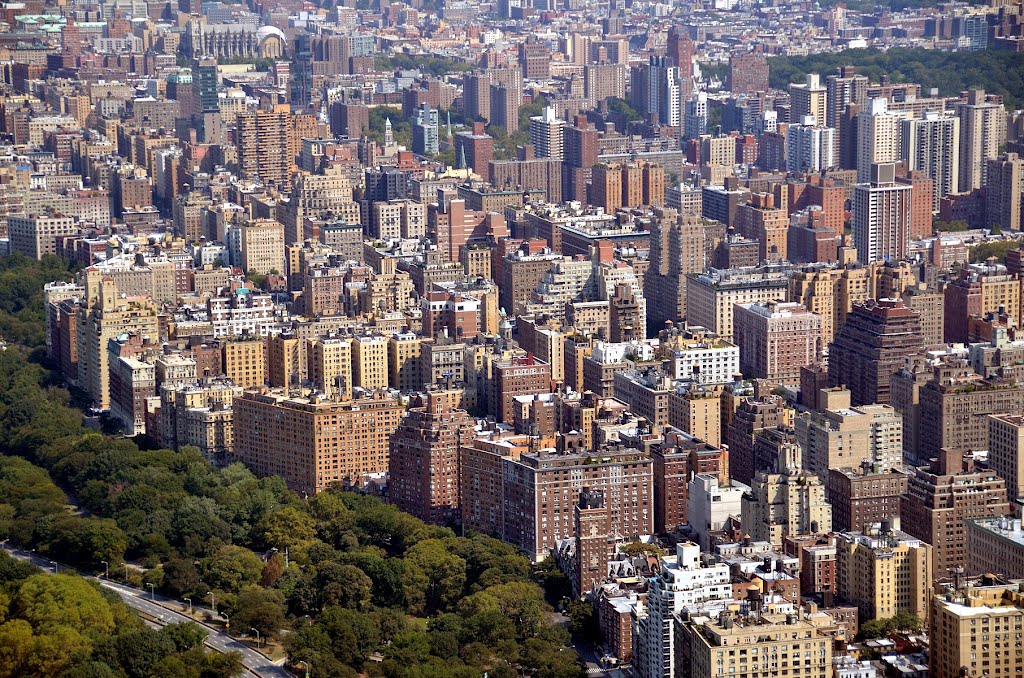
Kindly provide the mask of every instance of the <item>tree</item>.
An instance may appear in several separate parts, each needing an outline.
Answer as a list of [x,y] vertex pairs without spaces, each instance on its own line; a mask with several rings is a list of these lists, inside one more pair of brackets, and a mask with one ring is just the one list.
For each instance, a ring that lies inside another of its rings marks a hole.
[[244,630],[252,627],[257,629],[262,637],[275,638],[286,623],[284,611],[284,596],[279,590],[252,588],[244,591],[239,594],[233,606],[234,610],[231,617],[237,627]]
[[519,640],[535,636],[538,630],[544,623],[549,609],[544,602],[542,590],[536,585],[528,582],[517,581],[490,587],[463,600],[460,604],[460,611],[470,616],[488,611],[496,611],[515,625],[516,636]]
[[868,640],[888,636],[894,629],[892,618],[879,618],[872,619],[860,625],[858,636],[861,640]]
[[1000,261],[1005,260],[1006,255],[1009,251],[1020,248],[1021,242],[1014,240],[1002,240],[983,243],[974,247],[970,251],[970,260],[972,263],[981,262],[993,257]]
[[282,550],[293,547],[300,543],[312,540],[315,536],[315,521],[310,515],[294,507],[287,506],[267,516],[261,524],[261,530],[264,542],[271,547],[275,547]]
[[642,119],[642,115],[627,102],[623,99],[612,97],[607,100],[608,107],[610,111],[623,115],[627,122],[638,121]]
[[274,553],[266,562],[261,573],[260,584],[265,587],[272,587],[285,572],[285,559],[283,555],[279,553]]
[[163,565],[164,574],[162,588],[167,595],[176,598],[186,597],[196,593],[201,595],[207,592],[200,589],[200,575],[192,560],[183,558],[173,558]]
[[148,628],[144,627],[118,634],[114,639],[114,646],[118,662],[130,678],[145,678],[150,675],[154,666],[164,658],[175,654],[177,650],[174,640],[170,636]]
[[13,678],[26,675],[26,668],[31,654],[34,641],[32,627],[27,621],[20,619],[15,619],[0,625],[0,678]]
[[29,622],[34,630],[41,631],[60,626],[100,634],[108,633],[114,629],[114,621],[110,606],[94,585],[77,576],[62,574],[50,575],[38,574],[28,578],[18,590],[13,599],[12,610],[15,615]]
[[522,664],[535,673],[538,678],[581,678],[586,675],[582,667],[579,663],[579,659],[575,652],[564,652],[561,647],[538,639],[528,639],[524,645]]
[[241,654],[237,652],[221,653],[207,652],[203,654],[201,665],[200,678],[231,678],[242,675],[246,670],[242,660]]
[[85,636],[77,630],[66,626],[56,626],[48,629],[46,633],[37,633],[33,640],[32,649],[28,658],[26,675],[59,675],[75,662],[77,658],[87,653],[90,649],[91,643]]
[[334,654],[339,660],[357,669],[361,669],[372,653],[380,649],[382,641],[380,630],[369,615],[351,610],[328,606],[319,617],[317,623],[331,640]]
[[593,606],[589,601],[574,599],[568,603],[567,614],[570,620],[569,629],[573,635],[588,642],[595,642],[599,640],[600,636],[597,616]]
[[222,543],[230,538],[230,528],[218,514],[218,508],[216,502],[210,498],[189,496],[181,499],[171,517],[172,527],[171,531],[173,544],[190,548],[197,552],[207,551],[213,543]]
[[204,578],[212,587],[231,592],[237,592],[248,586],[254,585],[259,582],[263,568],[263,561],[251,551],[242,547],[234,545],[226,545],[217,550],[215,554],[204,563]]
[[466,581],[466,564],[463,559],[447,550],[443,541],[436,539],[429,539],[420,542],[409,549],[404,559],[406,566],[405,596],[410,609],[416,613],[445,610],[462,596]]
[[332,563],[326,563],[318,569],[316,580],[320,594],[321,606],[336,606],[361,610],[366,609],[370,603],[373,586],[373,582],[362,570],[352,565]]
[[[965,89],[978,88],[1003,96],[1005,105],[1012,111],[1024,105],[1024,68],[1019,54],[989,50],[956,52],[918,48],[894,48],[885,50],[873,49],[855,49],[831,53],[819,53],[803,56],[769,57],[770,83],[773,88],[785,89],[790,83],[799,81],[808,73],[830,73],[845,65],[855,66],[858,71],[874,81],[886,74],[892,82],[919,82],[924,89],[937,88],[941,96],[954,96]],[[906,5],[911,0],[893,0],[896,5]],[[853,10],[856,3],[848,3]],[[864,0],[873,4],[875,0]]]
[[170,639],[174,645],[177,652],[184,652],[202,647],[205,640],[208,635],[207,631],[197,624],[192,622],[170,624],[160,629],[159,633]]
[[656,545],[638,541],[625,544],[619,547],[621,552],[631,556],[648,555],[654,555],[659,556],[664,555],[664,550]]
[[899,610],[892,619],[893,625],[896,630],[917,633],[921,632],[923,625],[922,620],[915,614],[906,610]]
[[62,516],[53,522],[50,528],[50,535],[42,549],[43,553],[55,555],[92,570],[103,568],[104,560],[110,568],[118,565],[123,558],[128,544],[126,535],[114,520],[94,517],[83,518],[74,516]]

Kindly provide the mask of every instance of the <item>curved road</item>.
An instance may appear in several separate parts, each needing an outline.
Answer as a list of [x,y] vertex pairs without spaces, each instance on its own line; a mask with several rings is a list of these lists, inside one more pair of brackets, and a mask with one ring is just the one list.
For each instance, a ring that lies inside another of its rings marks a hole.
[[[248,672],[262,678],[294,678],[293,674],[273,663],[270,659],[218,630],[160,605],[137,589],[86,575],[80,576],[98,581],[101,586],[117,594],[130,607],[152,619],[158,624],[194,622],[204,627],[208,633],[205,645],[220,653],[237,652],[241,655],[243,664]],[[33,553],[6,545],[2,547],[12,556],[40,567],[46,573],[53,574],[53,561],[41,557]],[[157,596],[160,601],[177,602]],[[72,567],[64,567],[64,569],[75,571]]]

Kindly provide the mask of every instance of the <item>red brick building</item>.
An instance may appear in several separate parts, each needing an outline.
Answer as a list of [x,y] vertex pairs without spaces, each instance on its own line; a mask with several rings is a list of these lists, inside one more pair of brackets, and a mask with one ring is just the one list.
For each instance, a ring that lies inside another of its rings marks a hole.
[[437,393],[414,397],[413,406],[402,420],[392,438],[389,465],[389,500],[402,510],[430,523],[445,524],[455,522],[459,514],[459,449],[474,438],[475,421],[463,410],[448,407],[444,398]]
[[500,421],[511,425],[515,418],[515,406],[514,397],[522,395],[530,395],[549,391],[551,386],[551,366],[535,358],[532,353],[524,357],[514,357],[510,359],[496,362],[494,366],[491,391],[489,401],[489,413]]

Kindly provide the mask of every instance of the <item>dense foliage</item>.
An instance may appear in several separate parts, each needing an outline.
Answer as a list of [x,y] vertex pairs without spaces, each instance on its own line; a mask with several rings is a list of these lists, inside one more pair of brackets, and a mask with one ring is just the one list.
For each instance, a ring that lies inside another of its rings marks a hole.
[[[515,675],[557,678],[582,675],[575,652],[564,648],[569,634],[551,624],[551,611],[526,559],[515,548],[483,535],[456,536],[450,529],[431,526],[374,498],[344,493],[323,493],[303,501],[278,478],[257,478],[240,464],[215,469],[195,450],[142,450],[131,440],[109,438],[83,428],[82,414],[70,406],[68,392],[54,386],[54,375],[28,359],[25,350],[14,346],[0,353],[0,454],[0,516],[0,537],[96,572],[107,562],[112,577],[121,575],[124,558],[148,568],[141,581],[170,596],[217,602],[218,611],[229,613],[233,629],[255,628],[271,640],[292,628],[283,641],[293,660],[309,662],[317,676],[351,676],[363,671],[385,677]],[[65,490],[82,510],[72,511]],[[140,672],[125,675],[151,675],[151,666]]]
[[150,629],[112,594],[103,593],[97,585],[73,574],[44,575],[35,566],[14,559],[5,552],[0,552],[0,678],[25,676],[102,677],[220,678],[240,675],[243,669],[238,654],[219,655],[202,649],[206,632],[195,623],[167,625],[159,630]]
[[375,68],[380,71],[409,70],[416,70],[428,75],[439,77],[453,73],[464,73],[472,70],[472,65],[466,62],[455,59],[422,55],[412,55],[401,53],[394,53],[387,56],[377,56],[375,60]]
[[990,258],[994,257],[1000,262],[1004,262],[1007,252],[1019,249],[1021,245],[1020,241],[1014,240],[997,241],[987,242],[974,247],[970,251],[970,261],[973,263],[983,262]]
[[45,312],[43,300],[43,287],[46,282],[70,279],[69,268],[66,262],[56,257],[47,256],[41,261],[36,261],[19,254],[0,257],[0,339],[34,348],[45,346]]
[[875,49],[858,49],[801,56],[769,57],[771,87],[784,88],[790,83],[802,81],[806,73],[819,73],[822,77],[834,73],[841,66],[851,65],[876,83],[885,74],[894,83],[914,82],[920,83],[925,94],[932,88],[937,88],[941,96],[955,96],[969,88],[981,88],[988,92],[1003,95],[1006,106],[1011,109],[1024,107],[1024,53],[988,50],[969,52],[955,52],[918,48],[894,48],[886,51]]
[[370,131],[367,135],[377,143],[383,145],[385,137],[386,120],[390,120],[392,127],[392,133],[395,143],[411,149],[412,145],[412,120],[404,117],[400,109],[389,106],[378,106],[370,109],[369,116]]
[[863,640],[882,638],[896,632],[920,633],[923,628],[923,621],[914,614],[905,610],[899,610],[894,617],[871,619],[861,625],[858,637]]

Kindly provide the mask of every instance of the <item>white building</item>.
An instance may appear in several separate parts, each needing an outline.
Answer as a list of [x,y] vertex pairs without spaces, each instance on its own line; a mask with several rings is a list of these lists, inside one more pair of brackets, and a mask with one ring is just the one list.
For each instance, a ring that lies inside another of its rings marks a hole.
[[689,525],[698,536],[698,540],[702,549],[710,550],[709,533],[721,529],[730,516],[740,517],[742,508],[742,495],[751,488],[735,481],[729,486],[721,487],[717,476],[712,474],[696,474],[688,484],[687,511]]
[[877,678],[879,674],[870,661],[866,660],[860,661],[849,656],[842,656],[833,658],[833,666],[835,673],[835,678]]
[[56,255],[56,238],[69,235],[76,235],[80,229],[72,217],[59,214],[44,215],[39,214],[8,215],[8,228],[10,243],[10,251],[40,260],[44,255]]
[[959,193],[960,118],[949,116],[942,116],[934,112],[926,112],[924,118],[905,119],[902,124],[902,156],[906,161],[908,170],[917,170],[923,172],[934,181],[933,202],[933,211],[938,211],[941,198],[946,195]]
[[534,147],[536,157],[563,160],[563,132],[566,122],[558,118],[555,109],[549,106],[544,109],[542,116],[535,116],[530,118],[529,134],[531,143]]
[[789,126],[787,134],[787,171],[792,172],[808,172],[815,173],[837,166],[838,162],[838,138],[836,129],[821,126],[816,123],[813,117],[807,115],[801,124],[793,124]]
[[690,139],[699,137],[707,132],[707,128],[709,116],[707,94],[704,92],[695,92],[685,101],[684,126],[684,138]]
[[703,338],[689,344],[684,348],[674,351],[672,358],[672,378],[677,379],[685,379],[707,384],[730,382],[736,374],[740,373],[739,361],[740,361],[739,347],[725,340],[714,338]]
[[892,112],[888,110],[888,101],[883,98],[871,99],[867,110],[857,114],[857,181],[868,182],[871,178],[871,167],[875,164],[894,163],[900,160],[902,123],[906,116],[903,112]]
[[858,261],[868,263],[889,260],[901,260],[908,254],[910,238],[911,208],[911,185],[895,183],[895,164],[873,165],[869,182],[854,185],[852,197],[852,220],[853,244],[857,251]]
[[595,341],[591,357],[595,362],[606,365],[624,362],[627,354],[634,356],[637,361],[642,362],[652,360],[655,353],[654,347],[648,342],[633,341],[616,343],[600,341]]
[[675,614],[688,607],[732,599],[731,573],[728,566],[722,563],[703,567],[700,561],[701,547],[691,542],[683,542],[676,545],[676,555],[661,557],[662,571],[650,580],[650,587],[646,605],[637,604],[633,630],[634,668],[640,678],[673,678],[675,664],[673,620]]
[[247,334],[251,336],[266,336],[280,331],[280,326],[275,314],[275,309],[271,296],[266,294],[255,294],[250,290],[242,288],[234,291],[230,297],[220,297],[210,298],[207,303],[208,315],[216,338],[241,336]]
[[957,104],[957,115],[960,120],[959,187],[960,192],[969,192],[986,184],[987,180],[987,160],[998,157],[1001,145],[1005,143],[1007,135],[1006,112],[1002,104],[994,101],[990,101],[983,90],[970,90],[965,102]]

